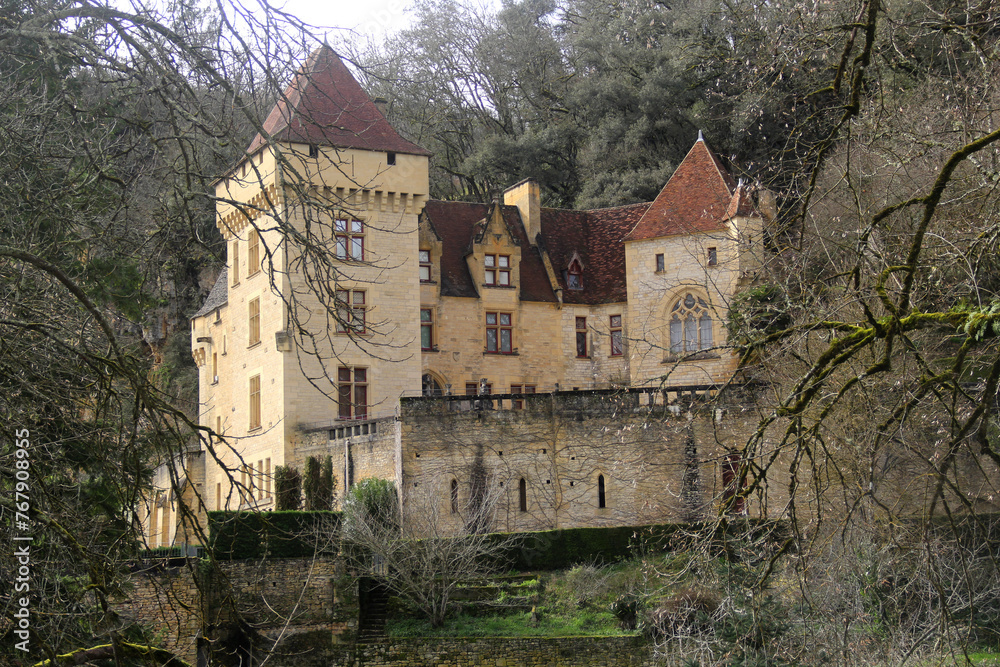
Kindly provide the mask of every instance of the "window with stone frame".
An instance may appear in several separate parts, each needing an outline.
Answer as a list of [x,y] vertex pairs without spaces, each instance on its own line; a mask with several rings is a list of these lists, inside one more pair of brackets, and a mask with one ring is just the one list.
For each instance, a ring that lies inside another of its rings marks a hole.
[[232,262],[231,273],[231,283],[234,287],[240,283],[239,249],[239,239],[233,241],[231,248],[231,258]]
[[513,334],[512,325],[512,314],[501,312],[486,312],[486,352],[496,354],[513,354],[512,338]]
[[484,283],[489,286],[510,286],[510,255],[486,254],[484,258]]
[[253,430],[261,428],[261,386],[260,375],[255,375],[249,378],[249,414],[248,429]]
[[[510,389],[510,394],[536,394],[536,385],[530,384],[511,384]],[[524,405],[524,399],[512,399],[512,405],[513,409],[523,409]]]
[[587,318],[578,316],[575,318],[576,326],[576,356],[579,358],[588,358],[588,339]]
[[248,302],[248,346],[253,346],[259,344],[261,339],[260,318],[260,298],[256,297]]
[[247,273],[248,277],[253,276],[261,271],[260,251],[260,234],[254,229],[250,229],[248,236],[248,247],[247,256],[248,268]]
[[369,380],[367,375],[368,369],[364,367],[343,366],[338,368],[337,382],[338,402],[338,415],[340,419],[348,420],[353,419],[368,419]]
[[713,321],[710,309],[706,300],[691,293],[687,293],[675,302],[671,308],[669,316],[670,350],[672,354],[688,354],[706,350],[713,348]]
[[361,334],[366,332],[366,295],[365,290],[347,290],[336,290],[337,312],[336,332],[341,333],[350,333]]
[[432,282],[432,275],[431,250],[419,250],[419,276],[420,282]]
[[365,259],[365,224],[360,220],[349,218],[337,218],[335,222],[335,254],[337,258],[361,261]]
[[621,356],[623,353],[623,343],[622,316],[619,314],[609,316],[609,330],[611,347],[610,352],[610,356]]
[[433,312],[433,308],[420,308],[420,315],[421,339],[421,349],[424,351],[431,351],[434,349]]

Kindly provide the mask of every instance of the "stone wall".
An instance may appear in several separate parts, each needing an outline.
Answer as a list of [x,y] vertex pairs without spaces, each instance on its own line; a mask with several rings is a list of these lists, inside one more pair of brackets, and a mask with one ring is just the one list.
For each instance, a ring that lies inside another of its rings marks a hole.
[[332,647],[330,665],[350,665],[358,667],[412,667],[416,666],[453,667],[536,667],[645,667],[660,664],[654,660],[652,648],[637,637],[576,637],[572,638],[487,638],[421,639],[391,640],[383,644],[352,647]]
[[[266,653],[277,643],[276,654],[299,655],[327,647],[338,641],[353,639],[358,616],[356,579],[346,574],[339,560],[328,558],[311,559],[279,559],[263,561],[220,561],[212,565],[205,561],[188,560],[176,567],[158,566],[134,573],[131,579],[132,593],[117,606],[123,617],[144,625],[164,637],[163,646],[193,664],[197,658],[199,636],[207,638],[206,646],[232,651],[234,646],[243,647],[257,654]],[[253,628],[254,636],[241,634],[240,628]]]
[[433,513],[453,529],[460,528],[471,510],[475,480],[488,479],[499,495],[496,531],[542,530],[590,526],[616,526],[698,520],[714,515],[723,493],[723,468],[729,451],[745,441],[756,421],[741,410],[746,397],[735,391],[708,402],[707,390],[699,396],[611,390],[583,392],[563,392],[514,398],[501,396],[468,400],[441,398],[403,398],[401,413],[401,450],[403,490],[408,512]]

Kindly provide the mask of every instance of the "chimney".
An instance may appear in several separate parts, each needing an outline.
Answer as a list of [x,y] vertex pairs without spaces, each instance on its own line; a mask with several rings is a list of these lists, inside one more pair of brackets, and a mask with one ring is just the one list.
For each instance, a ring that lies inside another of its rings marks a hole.
[[536,237],[541,232],[540,225],[540,188],[538,183],[532,179],[526,179],[503,191],[503,204],[517,206],[530,243],[536,246]]

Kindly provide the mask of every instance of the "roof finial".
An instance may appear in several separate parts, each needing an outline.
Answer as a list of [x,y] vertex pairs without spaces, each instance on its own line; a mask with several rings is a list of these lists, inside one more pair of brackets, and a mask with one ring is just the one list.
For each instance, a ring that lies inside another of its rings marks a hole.
[[704,142],[703,134],[701,129],[699,129],[698,132],[697,142]]

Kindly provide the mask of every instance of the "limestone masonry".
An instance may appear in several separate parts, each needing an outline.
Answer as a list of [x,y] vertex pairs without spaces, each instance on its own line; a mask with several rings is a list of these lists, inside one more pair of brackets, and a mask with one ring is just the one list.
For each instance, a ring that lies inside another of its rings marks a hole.
[[[200,372],[200,422],[206,430],[199,449],[163,468],[144,517],[150,547],[197,541],[185,532],[180,503],[198,514],[210,509],[274,509],[274,470],[279,466],[302,467],[307,456],[335,456],[338,495],[366,475],[393,479],[401,489],[431,488],[447,509],[469,498],[476,456],[510,495],[510,528],[660,521],[688,516],[707,506],[724,472],[726,443],[705,431],[720,423],[712,414],[696,418],[678,407],[663,429],[643,430],[641,406],[669,403],[665,388],[711,393],[732,379],[737,360],[727,347],[725,324],[730,297],[754,280],[761,258],[765,220],[751,190],[734,181],[700,135],[654,202],[587,211],[544,208],[535,181],[516,183],[493,202],[473,203],[428,200],[428,152],[400,137],[329,46],[311,54],[237,165],[216,182],[217,224],[227,244],[228,262],[202,308],[192,318],[192,350]],[[622,391],[619,411],[571,421],[540,396],[608,390]],[[438,407],[405,402],[422,395]],[[168,475],[186,482],[172,494]],[[579,512],[588,502],[598,511],[592,516]],[[711,458],[713,470],[695,468]]]

